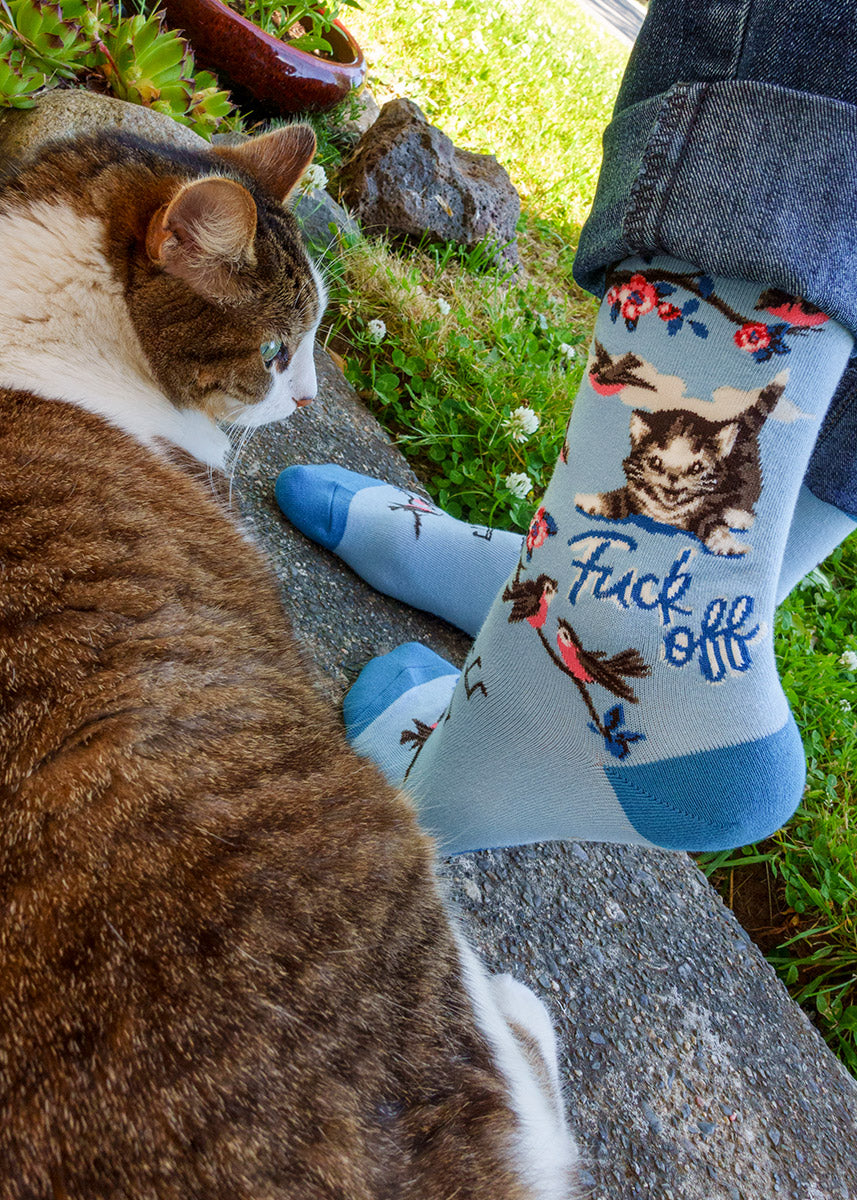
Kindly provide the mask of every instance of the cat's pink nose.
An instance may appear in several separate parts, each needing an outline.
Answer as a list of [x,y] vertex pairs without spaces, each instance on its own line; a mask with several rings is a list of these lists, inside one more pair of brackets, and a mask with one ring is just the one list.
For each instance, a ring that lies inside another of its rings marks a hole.
[[314,397],[306,397],[299,399],[295,399],[294,404],[295,402],[296,407],[304,407],[310,404]]

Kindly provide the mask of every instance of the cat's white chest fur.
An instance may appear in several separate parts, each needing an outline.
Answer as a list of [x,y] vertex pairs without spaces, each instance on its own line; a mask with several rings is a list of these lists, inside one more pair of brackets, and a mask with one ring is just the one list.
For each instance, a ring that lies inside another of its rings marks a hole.
[[45,398],[74,403],[106,419],[147,445],[155,448],[160,440],[174,444],[210,466],[223,468],[229,448],[227,435],[199,410],[177,408],[158,388],[129,317],[121,287],[101,250],[103,232],[98,219],[79,215],[67,204],[41,201],[0,215],[0,386],[31,391]]
[[160,390],[150,370],[128,314],[121,286],[99,248],[104,233],[97,219],[79,215],[67,204],[39,202],[0,217],[0,386],[29,390],[47,398],[74,403],[103,417],[147,445],[154,447],[159,439],[174,443],[210,466],[223,467],[229,447],[228,437],[200,411],[176,408]]

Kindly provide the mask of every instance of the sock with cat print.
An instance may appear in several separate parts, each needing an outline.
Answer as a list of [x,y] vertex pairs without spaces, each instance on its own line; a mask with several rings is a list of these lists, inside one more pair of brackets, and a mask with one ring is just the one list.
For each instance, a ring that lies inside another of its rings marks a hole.
[[[433,613],[475,637],[487,616],[494,599],[518,561],[522,539],[517,533],[467,524],[434,507],[417,494],[332,464],[291,466],[279,474],[275,495],[282,511],[304,534],[337,554],[376,590],[417,608]],[[776,592],[777,606],[805,576],[826,559],[857,527],[857,518],[819,499],[803,484],[792,517]],[[430,520],[432,537],[422,536],[426,520]],[[350,505],[360,493],[358,504]]]
[[275,492],[279,508],[301,532],[335,553],[378,591],[440,617],[475,637],[496,595],[517,562],[521,549],[522,535],[464,523],[434,507],[415,492],[404,490],[333,464],[289,466],[278,476]]
[[799,802],[805,773],[802,744],[777,677],[772,642],[774,604],[790,522],[819,425],[850,353],[851,335],[809,305],[774,288],[709,275],[665,257],[622,262],[613,272],[597,321],[589,365],[570,420],[567,444],[511,577],[497,596],[460,675],[413,643],[369,664],[346,697],[345,716],[352,744],[413,794],[425,823],[447,852],[568,837],[701,850],[743,845],[779,828]]

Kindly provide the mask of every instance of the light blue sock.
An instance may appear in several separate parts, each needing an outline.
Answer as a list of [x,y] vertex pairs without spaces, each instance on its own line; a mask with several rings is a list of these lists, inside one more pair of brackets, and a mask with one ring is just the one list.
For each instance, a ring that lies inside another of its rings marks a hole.
[[376,590],[438,616],[475,636],[497,593],[519,557],[522,535],[460,522],[425,501],[422,497],[332,464],[316,466],[292,466],[281,472],[276,484],[276,499],[283,513],[304,534],[337,554]]
[[[566,837],[706,850],[742,845],[770,834],[790,816],[800,799],[805,771],[801,742],[777,677],[771,638],[775,600],[790,521],[817,432],[852,347],[848,332],[796,302],[783,308],[782,295],[743,281],[711,278],[673,259],[621,263],[600,309],[590,361],[569,425],[567,461],[559,462],[518,566],[491,608],[447,705],[439,705],[452,680],[437,666],[431,702],[421,703],[422,689],[410,687],[406,705],[378,701],[367,668],[348,697],[365,715],[352,743],[412,791],[424,822],[448,852]],[[408,658],[404,651],[394,666],[400,675]]]
[[818,498],[804,485],[800,489],[788,536],[777,590],[776,603],[781,603],[796,585],[811,571],[822,563],[857,527],[857,518]]

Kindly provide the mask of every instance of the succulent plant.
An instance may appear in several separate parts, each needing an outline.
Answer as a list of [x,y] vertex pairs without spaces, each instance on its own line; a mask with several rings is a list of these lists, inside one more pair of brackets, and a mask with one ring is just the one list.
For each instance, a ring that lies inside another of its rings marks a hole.
[[218,89],[216,79],[206,71],[195,74],[192,51],[178,32],[165,30],[162,13],[120,17],[108,0],[53,0],[0,0],[0,106],[31,107],[38,92],[64,79],[75,80],[83,71],[100,75],[117,98],[149,106],[193,128],[204,137],[209,137],[232,107],[227,94]]
[[86,13],[82,0],[70,0],[64,5],[43,3],[39,0],[0,0],[0,102],[16,107],[30,107],[33,102],[33,94],[58,78],[73,78],[77,70],[82,68],[92,41],[82,33],[81,17]]

